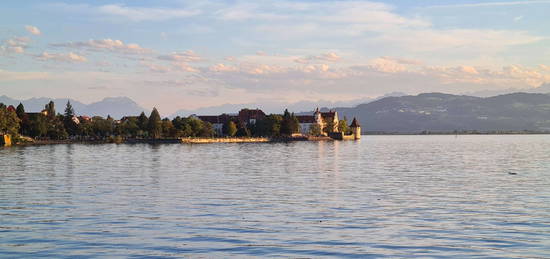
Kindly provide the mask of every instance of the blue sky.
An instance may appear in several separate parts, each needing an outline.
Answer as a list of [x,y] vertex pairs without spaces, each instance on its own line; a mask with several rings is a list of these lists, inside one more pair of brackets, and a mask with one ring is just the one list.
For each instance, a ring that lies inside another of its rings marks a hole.
[[3,1],[0,12],[0,93],[16,98],[42,97],[69,97],[89,103],[110,96],[128,96],[148,108],[156,105],[165,115],[180,109],[193,109],[224,104],[317,101],[345,101],[378,96],[395,91],[412,94],[431,91],[459,93],[516,88],[521,89],[534,88],[550,81],[550,19],[545,18],[550,11],[550,0],[498,1],[421,1],[292,1],[286,0],[244,1],[43,1]]

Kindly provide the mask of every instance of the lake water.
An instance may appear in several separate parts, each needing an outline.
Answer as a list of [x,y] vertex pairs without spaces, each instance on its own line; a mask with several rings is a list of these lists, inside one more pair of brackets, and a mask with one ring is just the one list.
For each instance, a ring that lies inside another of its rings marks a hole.
[[0,257],[67,257],[86,256],[219,258],[224,257],[297,257],[304,258],[337,257],[550,257],[550,136],[543,135],[501,136],[364,136],[361,141],[181,145],[115,145],[56,145],[0,148]]

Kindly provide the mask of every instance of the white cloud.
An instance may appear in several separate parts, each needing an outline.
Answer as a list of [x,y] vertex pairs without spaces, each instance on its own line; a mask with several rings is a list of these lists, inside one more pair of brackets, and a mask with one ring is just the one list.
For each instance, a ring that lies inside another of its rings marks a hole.
[[[223,20],[230,21],[240,21],[256,19],[269,20],[271,21],[276,20],[283,20],[287,18],[287,16],[283,14],[273,13],[268,10],[264,11],[261,5],[249,2],[237,2],[224,7],[214,12],[216,18]],[[272,3],[267,2],[263,2],[264,5],[271,5]]]
[[[471,58],[484,54],[488,55],[499,54],[508,48],[536,42],[544,38],[525,31],[511,30],[443,28],[435,26],[429,19],[419,15],[404,15],[397,12],[395,7],[386,3],[367,1],[310,1],[267,0],[259,2],[239,1],[226,2],[216,1],[181,1],[169,7],[138,7],[116,4],[94,6],[88,5],[66,5],[62,8],[72,13],[75,9],[84,10],[101,18],[106,15],[122,18],[131,21],[156,21],[194,17],[193,22],[187,23],[181,22],[187,33],[194,27],[207,27],[209,32],[215,32],[229,28],[237,28],[233,41],[255,47],[269,45],[281,48],[300,44],[307,48],[314,48],[318,51],[332,49],[336,46],[340,49],[362,48],[379,52],[391,51],[392,55],[401,55],[407,52],[418,52],[427,53],[434,57],[441,57],[441,54]],[[539,0],[523,1],[478,3],[462,5],[450,5],[446,6],[483,6],[541,4],[550,2]],[[304,59],[298,59],[297,62],[305,63]]]
[[2,70],[0,68],[0,81],[16,81],[37,80],[49,79],[49,74],[45,72],[18,72]]
[[514,22],[518,22],[522,20],[524,17],[522,14],[521,16],[517,16],[513,18]]
[[125,5],[110,4],[112,5],[107,5],[99,6],[97,9],[100,13],[112,16],[116,16],[123,17],[132,21],[140,22],[141,21],[156,21],[167,20],[177,18],[183,18],[195,16],[201,13],[199,10],[193,10],[177,8],[157,8],[135,7],[123,6]]
[[28,32],[34,35],[41,35],[41,32],[37,27],[29,25],[26,25],[25,28]]
[[322,54],[317,56],[311,56],[299,58],[295,59],[294,62],[302,64],[316,63],[331,62],[337,62],[341,60],[340,56],[333,52],[329,52],[329,53]]
[[426,65],[423,61],[394,57],[380,57],[371,60],[362,65],[332,67],[327,64],[308,64],[301,66],[294,66],[290,64],[286,66],[255,63],[241,63],[237,65],[217,64],[200,71],[203,77],[212,79],[230,89],[246,89],[253,92],[270,92],[274,97],[290,90],[307,93],[331,96],[344,92],[348,93],[378,95],[393,91],[412,92],[438,91],[442,92],[457,93],[486,89],[529,88],[538,86],[546,82],[550,82],[550,69],[543,65],[533,68],[514,65],[496,69],[469,65],[451,66],[440,66]]
[[157,64],[149,62],[141,62],[141,64],[145,66],[152,72],[159,73],[179,72],[183,72],[196,73],[200,71],[196,68],[195,68],[184,62],[176,61],[175,61],[171,63],[171,66],[161,64]]
[[[98,5],[82,5],[92,21],[111,22],[124,28],[133,28],[127,21],[152,23],[151,27],[137,26],[150,36],[161,38],[166,36],[182,44],[183,49],[203,42],[205,49],[217,47],[214,53],[229,57],[204,57],[192,51],[158,52],[119,40],[109,39],[52,44],[87,56],[92,51],[134,54],[152,54],[128,57],[137,60],[140,72],[154,72],[150,73],[119,74],[130,82],[138,77],[153,81],[185,85],[188,91],[216,86],[243,94],[237,98],[249,98],[259,93],[272,98],[286,98],[292,95],[331,99],[344,97],[355,98],[359,95],[379,95],[394,91],[414,93],[428,91],[459,92],[512,87],[531,87],[549,81],[550,70],[545,64],[536,68],[510,65],[497,69],[495,65],[511,63],[505,58],[520,54],[532,55],[535,50],[529,46],[546,39],[540,32],[505,29],[487,29],[451,27],[444,24],[431,24],[439,20],[414,14],[414,10],[397,10],[389,4],[364,1],[315,1],[263,0],[259,3],[241,0],[229,2],[215,1],[185,1],[169,2],[173,8],[158,8],[136,7],[120,4]],[[2,53],[24,53],[27,42],[4,41]],[[176,19],[179,27],[170,31],[162,29],[151,32],[145,29],[160,26],[165,29],[167,24],[155,24],[155,22]],[[70,56],[47,53],[35,58],[47,60],[70,60]],[[212,36],[223,36],[224,42],[204,42],[204,38],[212,39]],[[123,72],[131,70],[132,64],[115,64],[111,68],[125,68]],[[196,34],[193,28],[208,28],[207,32],[217,35]],[[193,42],[182,41],[193,34]],[[222,101],[229,98],[221,90]],[[505,16],[511,25],[513,16]],[[537,53],[539,61],[546,53]],[[230,56],[238,53],[249,53],[242,56]],[[532,4],[546,1],[524,1]],[[529,56],[514,60],[528,60]],[[193,21],[185,22],[189,17],[193,17]],[[516,6],[524,2],[515,1]],[[523,11],[526,18],[531,16]]]
[[202,60],[202,58],[194,52],[190,50],[183,52],[174,52],[170,54],[158,56],[158,59],[163,60],[173,61],[186,62],[197,62]]
[[152,50],[142,47],[135,43],[127,44],[120,40],[107,39],[97,40],[89,39],[91,40],[80,42],[58,43],[50,45],[57,47],[61,47],[81,49],[86,49],[94,51],[109,51],[122,53],[127,54],[144,54],[151,53]]
[[370,68],[376,71],[386,73],[395,73],[402,72],[407,70],[407,64],[403,64],[403,63],[391,58],[381,57],[382,58],[378,58],[371,61],[371,65],[369,65]]
[[150,72],[161,73],[166,73],[172,70],[167,66],[157,64],[142,62],[142,65],[146,66],[149,70]]
[[20,54],[24,53],[30,39],[27,37],[16,37],[5,40],[1,46],[0,44],[0,55]]
[[174,70],[178,71],[195,73],[200,71],[199,70],[195,68],[184,62],[174,62],[172,65],[174,69]]
[[506,6],[526,5],[541,4],[550,4],[550,1],[546,0],[525,0],[523,1],[514,1],[486,2],[475,3],[465,4],[461,4],[439,5],[429,6],[425,8],[457,8],[478,7],[485,7]]
[[[248,16],[258,20],[252,24],[254,33],[262,37],[258,41],[266,44],[283,39],[298,44],[320,48],[330,48],[337,44],[342,48],[356,48],[360,46],[367,49],[374,49],[378,51],[425,52],[438,57],[442,54],[469,57],[498,54],[508,48],[520,45],[535,43],[546,38],[534,35],[526,31],[513,30],[442,28],[438,28],[426,19],[415,17],[407,17],[396,13],[392,6],[381,3],[348,1],[332,2],[301,2],[295,3],[287,1],[268,1],[263,7],[248,8]],[[253,15],[264,12],[287,14],[286,19],[274,23],[262,17]],[[299,58],[297,62],[306,64],[305,58]]]
[[372,44],[379,44],[387,48],[400,49],[409,52],[413,52],[434,55],[436,52],[440,58],[446,56],[478,57],[480,55],[493,55],[498,54],[510,47],[533,43],[537,42],[544,39],[544,37],[534,36],[522,31],[490,30],[460,29],[442,30],[431,29],[415,30],[399,30],[389,31],[378,36],[368,40]]
[[225,64],[220,63],[209,67],[209,71],[214,72],[233,72],[238,71],[238,68],[234,66],[225,65]]
[[37,60],[46,61],[57,61],[74,63],[85,62],[87,61],[87,58],[83,56],[76,54],[72,52],[68,53],[53,53],[43,52],[42,54],[34,56]]

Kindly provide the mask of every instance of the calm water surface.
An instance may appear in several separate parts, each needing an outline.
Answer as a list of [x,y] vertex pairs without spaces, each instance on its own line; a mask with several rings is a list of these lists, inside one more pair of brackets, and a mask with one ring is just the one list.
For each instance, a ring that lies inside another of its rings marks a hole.
[[550,136],[366,136],[359,142],[304,142],[269,144],[144,145],[59,145],[0,148],[0,257],[161,257],[217,258],[222,257],[419,257],[550,257]]

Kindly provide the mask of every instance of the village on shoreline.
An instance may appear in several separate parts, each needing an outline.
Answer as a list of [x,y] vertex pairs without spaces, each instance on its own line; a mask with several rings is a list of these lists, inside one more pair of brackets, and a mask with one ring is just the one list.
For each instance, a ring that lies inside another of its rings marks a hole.
[[167,118],[162,119],[156,107],[148,117],[143,111],[139,116],[126,116],[118,120],[108,117],[76,115],[71,103],[67,103],[63,114],[57,113],[54,102],[50,101],[41,112],[26,112],[22,103],[16,107],[0,104],[0,146],[44,144],[75,143],[232,143],[298,141],[357,140],[361,138],[361,128],[359,122],[354,118],[348,126],[347,118],[340,119],[336,111],[321,112],[317,109],[309,115],[296,115],[286,110],[281,114],[265,114],[261,109],[241,109],[238,113],[232,114],[210,115],[192,115],[188,117],[177,117],[171,120]]

